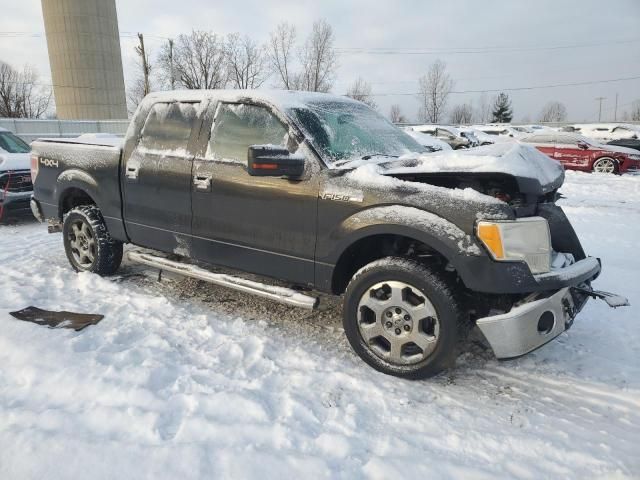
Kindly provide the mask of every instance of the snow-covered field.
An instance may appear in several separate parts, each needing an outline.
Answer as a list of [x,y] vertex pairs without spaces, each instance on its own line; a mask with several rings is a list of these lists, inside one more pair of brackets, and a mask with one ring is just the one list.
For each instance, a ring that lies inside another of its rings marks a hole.
[[[0,479],[137,478],[454,478],[640,478],[640,176],[613,177],[569,172],[562,202],[589,253],[602,257],[605,270],[594,286],[628,296],[634,306],[613,311],[600,302],[591,301],[568,333],[523,359],[501,363],[477,345],[458,359],[458,368],[429,381],[409,382],[376,373],[351,353],[341,331],[338,304],[328,302],[322,311],[312,314],[193,282],[166,279],[158,283],[152,270],[125,264],[119,277],[108,279],[72,272],[64,255],[60,235],[47,235],[45,226],[29,221],[0,228]],[[7,312],[30,306],[105,314],[103,322],[80,333],[63,329],[53,330],[12,319]]]

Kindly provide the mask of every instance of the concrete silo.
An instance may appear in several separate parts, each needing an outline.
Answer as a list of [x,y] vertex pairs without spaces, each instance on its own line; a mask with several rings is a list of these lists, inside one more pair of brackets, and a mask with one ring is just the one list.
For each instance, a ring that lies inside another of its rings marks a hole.
[[57,114],[59,119],[127,119],[126,99],[115,0],[42,0],[42,6]]

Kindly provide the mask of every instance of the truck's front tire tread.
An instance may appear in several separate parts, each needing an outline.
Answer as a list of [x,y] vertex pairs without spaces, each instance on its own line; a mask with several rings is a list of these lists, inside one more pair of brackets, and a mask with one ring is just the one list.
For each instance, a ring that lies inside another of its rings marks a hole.
[[[363,267],[354,275],[347,288],[345,295],[343,314],[343,324],[347,338],[353,349],[364,361],[377,370],[387,374],[412,379],[417,379],[430,377],[455,364],[458,341],[466,326],[465,315],[454,287],[440,274],[417,260],[399,257],[387,257],[375,261]],[[409,283],[422,291],[433,305],[437,312],[440,329],[438,344],[435,349],[427,358],[416,364],[406,365],[396,365],[379,358],[365,343],[359,331],[357,318],[360,299],[367,289],[378,283],[395,280]]]

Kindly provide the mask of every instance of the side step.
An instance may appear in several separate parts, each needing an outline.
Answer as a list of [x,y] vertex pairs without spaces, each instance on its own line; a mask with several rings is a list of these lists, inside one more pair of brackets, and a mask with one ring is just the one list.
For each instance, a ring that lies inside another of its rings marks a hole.
[[292,306],[311,310],[317,307],[318,299],[289,288],[269,285],[226,274],[214,273],[194,265],[174,261],[155,255],[138,251],[129,251],[126,255],[130,261],[146,265],[201,280],[218,285],[254,295]]

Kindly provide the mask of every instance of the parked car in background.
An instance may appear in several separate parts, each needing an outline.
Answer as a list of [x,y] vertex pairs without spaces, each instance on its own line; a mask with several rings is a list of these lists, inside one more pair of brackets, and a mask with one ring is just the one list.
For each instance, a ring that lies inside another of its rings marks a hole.
[[521,127],[515,127],[508,125],[475,125],[471,127],[486,134],[494,137],[498,137],[519,138],[523,136],[527,135],[533,132],[525,129]]
[[471,127],[459,126],[459,129],[463,135],[473,135],[477,139],[480,146],[491,145],[496,143],[497,138],[490,135],[484,132]]
[[28,144],[8,130],[0,128],[0,221],[11,215],[30,213],[30,198],[32,194],[32,182],[30,174],[30,148]]
[[406,127],[402,129],[429,152],[448,151],[452,150],[449,144],[430,135],[412,130],[411,127]]
[[447,143],[454,149],[469,148],[480,146],[479,140],[471,134],[463,132],[458,128],[451,126],[429,125],[421,125],[419,126],[410,127],[415,131],[427,134]]
[[609,142],[607,142],[607,145],[619,146],[622,147],[629,148],[640,151],[640,139],[621,139],[617,140],[613,140]]
[[616,123],[603,123],[599,124],[579,124],[564,126],[561,130],[565,132],[577,133],[597,141],[603,141],[607,142],[612,140],[631,139],[636,139],[640,138],[640,126],[636,125]]
[[565,168],[575,170],[600,172],[605,173],[623,173],[640,171],[640,154],[634,150],[627,148],[611,145],[602,145],[583,136],[572,133],[544,131],[519,139],[523,143],[531,144],[544,153],[563,164]]

